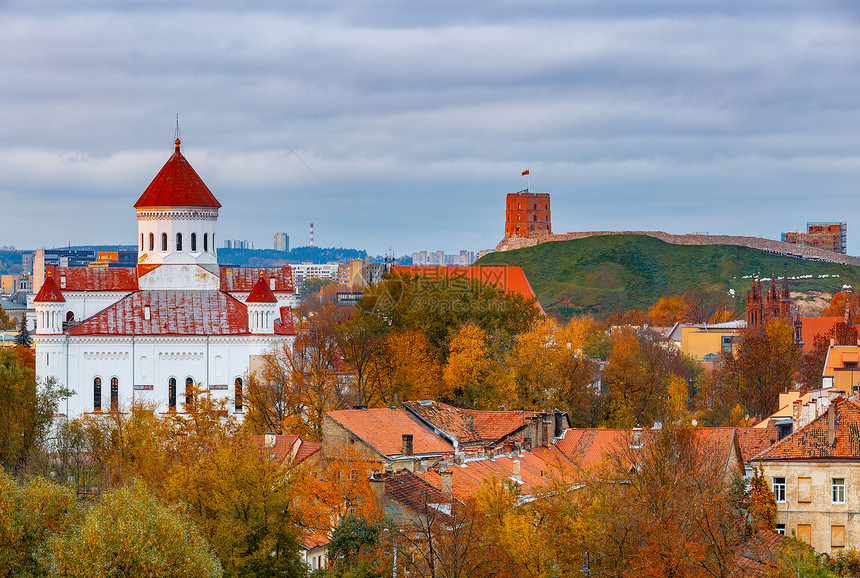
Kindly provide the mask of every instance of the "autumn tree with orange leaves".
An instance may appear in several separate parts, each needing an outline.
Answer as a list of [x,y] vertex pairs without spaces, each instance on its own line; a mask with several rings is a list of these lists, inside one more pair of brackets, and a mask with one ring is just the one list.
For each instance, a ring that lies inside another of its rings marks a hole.
[[794,342],[794,329],[790,322],[783,319],[772,319],[762,326],[745,329],[734,352],[725,354],[723,362],[713,375],[714,390],[729,408],[740,403],[750,415],[768,416],[777,409],[778,394],[793,388],[795,372],[799,371],[801,360],[801,350]]

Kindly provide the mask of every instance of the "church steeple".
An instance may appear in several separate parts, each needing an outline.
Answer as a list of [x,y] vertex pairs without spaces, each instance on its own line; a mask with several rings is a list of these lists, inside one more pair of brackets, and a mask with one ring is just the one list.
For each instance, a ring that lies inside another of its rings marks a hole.
[[181,264],[217,265],[215,227],[221,205],[181,152],[178,118],[174,142],[174,152],[134,205],[137,211],[138,225],[139,265]]

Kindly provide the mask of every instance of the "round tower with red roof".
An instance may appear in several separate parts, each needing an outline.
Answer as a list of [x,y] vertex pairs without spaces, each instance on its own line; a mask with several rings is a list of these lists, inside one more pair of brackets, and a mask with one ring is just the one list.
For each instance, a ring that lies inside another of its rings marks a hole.
[[278,301],[267,281],[264,278],[262,269],[259,278],[245,302],[247,308],[249,332],[253,334],[274,334],[274,323],[277,318],[278,312]]
[[219,209],[221,205],[181,152],[180,148],[181,142],[177,135],[174,152],[135,204],[138,222],[139,265],[181,264],[217,265],[215,230]]

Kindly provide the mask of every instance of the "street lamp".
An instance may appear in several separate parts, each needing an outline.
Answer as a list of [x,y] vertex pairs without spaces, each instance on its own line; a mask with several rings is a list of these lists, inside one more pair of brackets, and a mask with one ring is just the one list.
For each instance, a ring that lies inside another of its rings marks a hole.
[[581,573],[588,578],[590,575],[589,558],[589,554],[587,550],[584,555],[584,561],[583,566],[581,570]]

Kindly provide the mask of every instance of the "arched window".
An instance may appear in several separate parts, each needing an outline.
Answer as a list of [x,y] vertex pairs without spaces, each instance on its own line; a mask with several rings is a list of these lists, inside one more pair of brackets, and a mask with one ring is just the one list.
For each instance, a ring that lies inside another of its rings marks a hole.
[[185,411],[188,411],[190,407],[193,403],[193,395],[191,389],[193,386],[193,380],[191,377],[187,377],[185,383],[186,388],[185,393],[185,402],[186,406]]
[[111,378],[110,391],[110,407],[112,412],[118,412],[118,378],[114,377]]
[[521,219],[521,215],[517,215],[517,221],[520,221]]
[[176,251],[182,251],[182,235],[181,233],[177,233],[176,238]]
[[237,377],[234,384],[235,394],[235,412],[242,412],[243,408],[243,382],[241,378]]
[[203,240],[203,248],[204,252],[208,252],[208,233],[204,233]]
[[162,233],[162,252],[167,252],[168,248],[168,238],[166,233]]
[[154,251],[154,235],[155,234],[151,233],[149,235],[149,251]]
[[101,379],[97,376],[93,381],[93,410],[97,412],[101,411]]
[[196,233],[192,233],[190,239],[190,244],[191,252],[197,252],[197,238]]
[[144,235],[142,232],[140,235],[140,251],[143,251],[144,249]]
[[534,204],[534,210],[537,210],[537,206],[538,205]]
[[535,215],[533,215],[533,221],[537,221],[537,216]]
[[168,405],[169,411],[175,411],[176,407],[176,389],[177,385],[176,383],[176,379],[171,377],[169,380],[168,397]]

